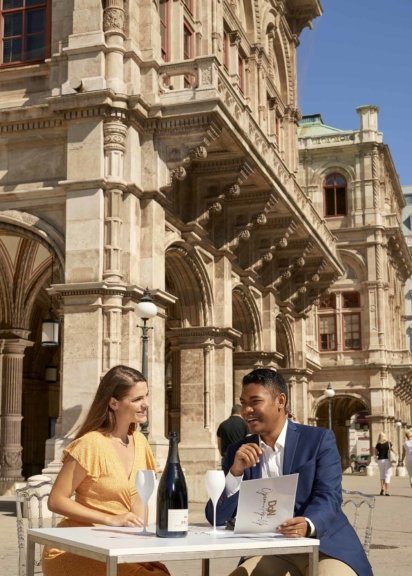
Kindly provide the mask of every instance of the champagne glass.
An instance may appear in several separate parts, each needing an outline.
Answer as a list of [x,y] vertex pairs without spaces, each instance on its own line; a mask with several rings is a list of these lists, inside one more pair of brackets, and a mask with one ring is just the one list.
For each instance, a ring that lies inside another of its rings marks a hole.
[[151,496],[153,492],[155,485],[155,472],[152,470],[138,470],[136,477],[136,488],[138,492],[142,502],[144,505],[144,524],[142,534],[147,535],[150,533],[147,531],[148,515],[148,503]]
[[212,502],[213,506],[213,532],[216,533],[216,505],[218,500],[222,493],[225,488],[225,476],[223,470],[207,470],[205,477],[205,485],[208,495]]

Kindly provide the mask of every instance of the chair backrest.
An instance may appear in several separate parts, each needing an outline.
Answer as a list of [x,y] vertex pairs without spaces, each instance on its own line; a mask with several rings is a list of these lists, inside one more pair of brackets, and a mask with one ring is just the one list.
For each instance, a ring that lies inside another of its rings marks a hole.
[[353,527],[357,533],[367,556],[369,553],[372,538],[373,518],[373,513],[375,506],[375,496],[356,491],[342,490],[342,507]]
[[[47,502],[52,486],[52,479],[47,476],[39,475],[29,478],[26,484],[16,489],[17,538],[18,542],[19,562],[19,575],[24,576],[25,572],[26,540],[26,532],[27,528],[39,528],[49,526],[55,526],[58,518],[48,510]],[[36,561],[37,565],[40,561]]]

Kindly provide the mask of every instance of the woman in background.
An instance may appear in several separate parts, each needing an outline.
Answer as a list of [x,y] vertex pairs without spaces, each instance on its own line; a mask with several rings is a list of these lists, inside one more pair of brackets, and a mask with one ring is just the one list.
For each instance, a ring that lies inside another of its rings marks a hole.
[[[142,374],[137,370],[124,366],[116,366],[107,372],[101,381],[85,421],[73,441],[64,450],[63,465],[49,496],[49,510],[66,517],[58,526],[63,527],[102,525],[137,527],[142,526],[143,508],[135,487],[135,477],[139,469],[155,469],[154,457],[146,439],[136,428],[147,420],[148,400],[148,386]],[[44,576],[78,576],[84,574],[106,576],[106,564],[57,549],[45,547],[42,564]],[[135,564],[121,564],[118,568],[118,576],[162,576],[169,575],[167,568],[160,562]],[[70,499],[75,492],[75,500]]]
[[406,430],[405,434],[406,440],[403,445],[402,450],[402,462],[405,464],[409,477],[410,484],[412,488],[412,430]]
[[389,496],[389,486],[392,474],[392,466],[391,462],[390,453],[392,445],[387,439],[385,433],[381,432],[378,437],[378,441],[375,448],[375,453],[380,473],[380,478],[381,488],[380,495],[384,495]]

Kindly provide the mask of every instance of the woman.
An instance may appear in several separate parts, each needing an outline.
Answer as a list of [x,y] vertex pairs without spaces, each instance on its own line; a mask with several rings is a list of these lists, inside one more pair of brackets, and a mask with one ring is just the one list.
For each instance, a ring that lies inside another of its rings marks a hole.
[[381,488],[380,495],[384,495],[389,496],[389,487],[390,481],[392,474],[392,466],[390,456],[390,452],[392,448],[392,444],[387,439],[385,433],[381,432],[378,437],[378,441],[375,448],[375,454],[377,458],[380,474],[380,478]]
[[409,477],[410,484],[412,488],[412,430],[408,430],[405,432],[406,440],[403,445],[402,452],[402,462],[405,464]]
[[[58,526],[66,527],[95,525],[139,527],[143,525],[143,507],[135,488],[135,477],[139,469],[155,469],[155,461],[147,440],[136,428],[147,420],[148,398],[147,382],[139,371],[125,366],[116,366],[107,372],[101,381],[85,421],[71,444],[64,449],[63,465],[49,496],[49,510],[66,517]],[[82,574],[106,576],[106,564],[52,548],[45,548],[43,554],[43,576],[78,576]],[[121,564],[118,569],[119,576],[160,576],[169,575],[167,568],[160,562],[137,564]],[[74,491],[76,500],[70,499]]]

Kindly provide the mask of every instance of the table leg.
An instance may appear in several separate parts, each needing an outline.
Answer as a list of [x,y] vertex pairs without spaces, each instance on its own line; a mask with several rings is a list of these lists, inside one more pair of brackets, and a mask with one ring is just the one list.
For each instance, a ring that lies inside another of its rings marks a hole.
[[202,560],[202,576],[209,576],[210,563],[210,559],[209,558],[205,558],[203,559]]
[[35,542],[30,539],[30,537],[29,536],[27,543],[26,564],[26,576],[34,576],[35,553]]
[[106,576],[117,576],[117,558],[115,557],[108,557],[106,561]]
[[317,546],[314,546],[309,554],[309,565],[308,576],[317,576],[318,574],[318,566],[319,550]]

